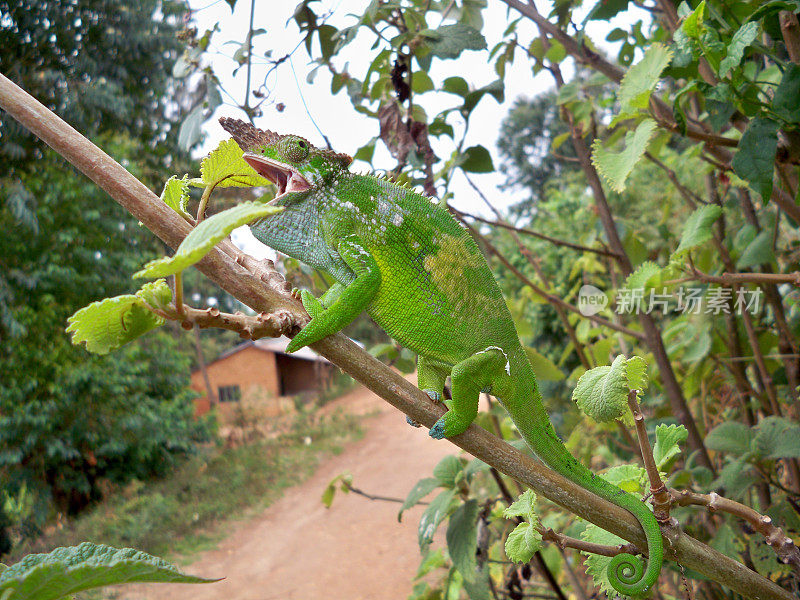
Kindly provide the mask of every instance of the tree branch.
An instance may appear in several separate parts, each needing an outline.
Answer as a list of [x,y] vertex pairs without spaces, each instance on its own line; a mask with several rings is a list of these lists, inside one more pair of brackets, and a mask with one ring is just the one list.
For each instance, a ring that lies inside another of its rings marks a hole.
[[[188,223],[116,162],[4,76],[0,75],[0,106],[100,186],[167,244],[176,248],[189,231]],[[473,424],[465,432],[449,441],[572,512],[642,547],[646,547],[644,532],[633,515],[546,468],[537,461]],[[402,377],[371,356],[339,332],[317,343],[312,348],[416,421],[430,427],[441,417],[445,409]],[[667,556],[751,599],[793,600],[791,594],[755,572],[678,530],[665,546]],[[299,317],[305,317],[298,302],[287,293],[281,295],[254,276],[221,250],[215,249],[198,264],[198,268],[216,283],[258,312],[272,312],[282,307]]]

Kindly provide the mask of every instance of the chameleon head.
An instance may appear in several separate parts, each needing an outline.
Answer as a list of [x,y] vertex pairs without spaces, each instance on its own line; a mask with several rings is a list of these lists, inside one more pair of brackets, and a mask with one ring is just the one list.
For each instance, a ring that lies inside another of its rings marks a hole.
[[243,159],[261,175],[274,183],[278,188],[278,194],[273,202],[279,203],[282,196],[294,192],[303,192],[315,187],[320,187],[330,183],[336,174],[347,168],[352,160],[348,155],[336,153],[330,150],[316,148],[304,138],[294,135],[280,135],[271,131],[260,130],[249,123],[224,117],[219,120],[223,128],[228,131],[244,151]]

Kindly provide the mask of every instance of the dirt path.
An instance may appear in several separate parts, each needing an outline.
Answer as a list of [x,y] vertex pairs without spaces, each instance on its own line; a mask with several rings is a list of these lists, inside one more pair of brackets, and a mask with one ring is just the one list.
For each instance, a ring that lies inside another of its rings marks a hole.
[[369,500],[356,494],[337,495],[331,508],[326,510],[319,500],[323,489],[332,478],[344,471],[352,473],[354,486],[369,492],[403,499],[418,479],[429,476],[432,468],[442,457],[458,450],[449,443],[431,441],[425,428],[415,429],[407,425],[403,415],[367,390],[361,388],[332,403],[357,414],[379,413],[364,420],[365,437],[358,442],[348,445],[341,454],[324,463],[308,481],[287,491],[281,499],[255,518],[236,524],[229,537],[220,543],[216,550],[203,553],[184,571],[207,577],[226,577],[222,582],[202,586],[149,584],[124,588],[126,600],[252,600],[325,598],[329,600],[402,600],[409,595],[419,559],[416,528],[423,507],[416,507],[405,514],[402,524],[396,520],[399,504]]

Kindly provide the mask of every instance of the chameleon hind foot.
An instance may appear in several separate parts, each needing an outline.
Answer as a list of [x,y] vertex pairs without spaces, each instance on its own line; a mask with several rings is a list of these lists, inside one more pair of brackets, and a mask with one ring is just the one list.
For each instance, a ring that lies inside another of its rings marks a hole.
[[[425,392],[429,397],[429,398],[435,402],[441,401],[441,394],[434,390],[425,389],[421,391]],[[421,427],[421,424],[410,417],[406,415],[406,422],[410,425],[417,428]]]

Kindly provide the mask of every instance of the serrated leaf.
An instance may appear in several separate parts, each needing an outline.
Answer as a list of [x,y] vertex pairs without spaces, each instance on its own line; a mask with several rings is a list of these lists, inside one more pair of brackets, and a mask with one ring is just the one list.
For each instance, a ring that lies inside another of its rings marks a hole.
[[565,378],[565,374],[548,358],[543,355],[533,348],[525,345],[524,349],[533,369],[537,379],[545,381],[560,381]]
[[149,277],[160,277],[174,274],[184,270],[200,260],[218,243],[228,236],[233,229],[258,219],[273,215],[282,211],[282,207],[270,206],[264,203],[255,201],[248,201],[209,217],[199,223],[186,237],[172,257],[165,257],[151,261],[141,270],[134,274],[134,278]]
[[463,170],[467,172],[486,173],[494,171],[493,161],[489,152],[486,148],[481,145],[468,147],[458,158],[456,164]]
[[170,177],[166,183],[160,199],[178,213],[184,216],[189,216],[186,210],[189,198],[188,191],[188,175],[184,175],[180,180],[175,176]]
[[423,550],[430,544],[439,525],[444,518],[448,513],[451,503],[456,495],[456,490],[452,489],[445,489],[429,504],[420,519],[418,530],[418,542],[421,549]]
[[654,280],[658,279],[662,269],[659,265],[651,261],[645,261],[632,273],[628,277],[623,284],[622,289],[631,290],[636,290],[640,289],[645,290],[654,286],[650,285]]
[[662,471],[667,471],[671,466],[675,458],[681,453],[680,444],[686,441],[688,436],[688,432],[683,425],[667,425],[661,424],[656,427],[656,441],[653,450],[653,455],[657,468]]
[[752,447],[760,457],[771,459],[786,458],[800,458],[800,426],[786,418],[775,416],[770,416],[759,422],[755,429],[756,433],[752,443]]
[[722,209],[717,205],[709,204],[700,207],[692,213],[686,221],[682,232],[680,244],[672,256],[673,259],[681,258],[691,250],[705,243],[713,237],[711,226],[722,215]]
[[762,201],[767,202],[771,196],[773,184],[773,172],[777,146],[777,135],[779,128],[779,124],[773,120],[761,117],[756,117],[750,121],[739,142],[737,151],[732,160],[731,165],[736,174],[749,183],[750,187],[761,195]]
[[536,499],[536,495],[531,489],[526,489],[516,500],[503,511],[504,518],[508,519],[516,517],[522,517],[529,520],[534,520],[536,517],[535,507]]
[[710,449],[717,451],[730,453],[739,456],[743,455],[749,451],[753,437],[753,432],[745,424],[735,421],[727,421],[720,424],[707,434],[704,441],[705,445]]
[[542,545],[542,538],[540,533],[532,523],[527,522],[523,522],[510,532],[505,543],[505,551],[507,556],[512,562],[525,564],[529,562],[537,551],[541,549]]
[[739,65],[744,55],[744,51],[754,40],[758,34],[759,30],[759,23],[755,22],[746,22],[735,32],[727,48],[727,56],[720,62],[719,73],[719,77],[726,77],[730,70]]
[[627,360],[626,367],[627,384],[629,390],[635,390],[644,391],[648,383],[647,363],[642,357],[634,356]]
[[480,509],[477,499],[470,499],[465,502],[454,511],[450,518],[446,534],[448,552],[455,568],[459,571],[465,580],[473,580],[475,576],[477,567],[476,559],[477,539],[477,520]]
[[136,294],[123,295],[94,302],[78,311],[68,318],[67,333],[71,334],[71,341],[75,346],[85,342],[87,351],[98,354],[105,354],[137,338],[147,332],[163,324],[164,320],[146,308],[145,303],[158,308],[168,303],[172,294],[164,279],[145,284]]
[[600,475],[602,478],[627,492],[635,494],[641,493],[647,487],[647,475],[645,470],[641,466],[627,465],[620,465],[610,468]]
[[398,513],[398,521],[401,521],[402,517],[404,511],[416,505],[419,501],[430,493],[436,488],[440,486],[440,481],[436,478],[423,478],[416,483],[407,496]]
[[627,71],[621,82],[618,96],[621,106],[619,114],[623,115],[636,113],[638,109],[646,109],[652,92],[659,80],[662,72],[669,64],[673,54],[672,50],[666,45],[659,43],[654,43],[647,50],[641,60]]
[[625,190],[625,182],[636,164],[646,151],[647,145],[656,128],[656,122],[651,119],[645,119],[637,127],[635,131],[626,133],[624,143],[625,147],[622,151],[616,152],[606,149],[598,137],[593,144],[592,162],[614,191],[621,192]]
[[773,247],[773,232],[764,230],[755,237],[746,247],[743,251],[736,264],[736,268],[740,270],[764,264],[772,263],[775,259]]
[[[611,584],[608,578],[608,568],[611,561],[612,557],[582,552],[586,557],[584,563],[586,567],[586,572],[592,576],[594,585],[598,587],[607,594],[609,598],[616,598],[618,594]],[[593,543],[614,546],[626,543],[623,539],[592,524],[588,524],[581,534],[581,539]]]
[[481,33],[473,27],[462,23],[456,23],[441,26],[434,30],[429,29],[421,31],[420,35],[426,39],[432,55],[445,59],[455,59],[465,50],[481,50],[487,48],[485,39]]
[[217,581],[183,574],[174,566],[160,558],[129,548],[121,549],[85,542],[77,546],[57,548],[48,554],[32,554],[0,573],[0,597],[18,600],[55,600],[85,590],[110,585],[133,582],[206,583]]
[[625,357],[621,355],[616,357],[611,366],[603,366],[592,369],[583,374],[578,381],[572,397],[582,411],[596,421],[602,423],[612,421],[621,417],[627,409],[627,397],[628,393]]
[[221,142],[217,148],[204,158],[201,164],[201,178],[203,185],[218,187],[256,187],[272,185],[272,182],[260,175],[248,164],[242,159],[243,151],[233,139],[226,139]]
[[783,119],[791,123],[800,123],[800,66],[790,63],[785,68],[780,84],[776,90],[772,103],[772,109],[776,113]]

